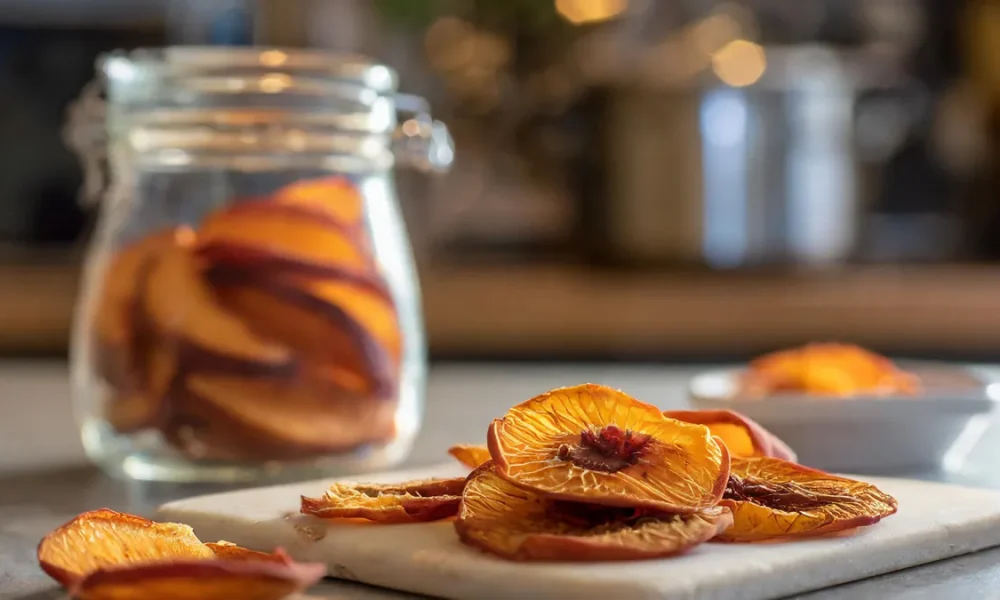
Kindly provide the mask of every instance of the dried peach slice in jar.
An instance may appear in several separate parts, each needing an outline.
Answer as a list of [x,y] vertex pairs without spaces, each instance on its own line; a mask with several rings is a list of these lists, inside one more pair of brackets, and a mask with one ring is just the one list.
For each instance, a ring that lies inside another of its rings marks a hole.
[[898,505],[895,499],[871,484],[837,476],[775,458],[758,457],[746,459],[733,459],[729,483],[720,505],[729,507],[734,517],[734,525],[718,537],[724,541],[753,541],[829,533],[875,524],[885,517],[895,513]]
[[460,444],[452,446],[448,449],[448,453],[464,465],[474,469],[491,460],[491,458],[488,447],[475,445]]
[[614,506],[641,507],[673,512],[695,512],[715,505],[722,496],[729,475],[729,459],[726,447],[714,439],[706,427],[664,417],[659,408],[641,402],[618,390],[595,384],[584,384],[550,391],[513,407],[503,419],[495,420],[488,430],[488,445],[499,475],[515,484],[554,498]]
[[732,520],[727,508],[715,507],[689,514],[650,513],[639,509],[602,506],[554,500],[513,485],[496,474],[492,463],[487,463],[472,473],[465,488],[455,528],[462,542],[507,559],[522,561],[601,561],[646,559],[680,554],[715,536],[730,525]]
[[331,519],[359,518],[382,523],[412,523],[438,520],[454,516],[457,512],[466,478],[434,479],[391,484],[335,483],[319,498],[301,497],[301,513]]
[[331,176],[297,181],[277,190],[273,195],[274,200],[280,203],[293,204],[307,206],[324,211],[337,219],[350,224],[360,224],[364,215],[364,206],[362,197],[351,181],[341,176]]
[[721,439],[726,445],[731,457],[769,456],[795,462],[797,458],[795,452],[776,436],[752,419],[735,411],[725,410],[676,410],[663,412],[668,417],[685,422],[705,425],[713,435]]

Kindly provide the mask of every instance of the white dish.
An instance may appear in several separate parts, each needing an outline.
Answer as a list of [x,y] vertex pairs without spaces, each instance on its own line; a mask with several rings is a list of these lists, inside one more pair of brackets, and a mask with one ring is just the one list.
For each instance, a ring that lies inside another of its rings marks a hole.
[[706,372],[693,378],[688,386],[689,401],[694,409],[728,409],[737,411],[755,420],[786,442],[797,453],[800,463],[829,471],[863,473],[909,473],[951,467],[962,459],[983,433],[1000,396],[1000,384],[992,383],[965,368],[930,362],[912,362],[899,365],[920,376],[924,390],[916,396],[861,396],[846,398],[833,398],[800,394],[780,394],[753,400],[738,398],[739,380],[744,369],[731,369]]

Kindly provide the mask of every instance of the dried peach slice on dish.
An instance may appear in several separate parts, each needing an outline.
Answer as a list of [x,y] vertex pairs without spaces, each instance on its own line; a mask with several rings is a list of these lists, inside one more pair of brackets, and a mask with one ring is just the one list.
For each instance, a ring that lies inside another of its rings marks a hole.
[[759,457],[746,459],[733,459],[729,483],[720,505],[729,507],[734,517],[734,525],[718,537],[724,541],[752,541],[836,532],[874,524],[897,511],[897,501],[871,484],[840,477],[775,458]]
[[606,386],[586,384],[551,391],[512,407],[504,418],[492,422],[488,434],[488,445],[499,475],[513,483],[553,498],[614,506],[641,507],[673,512],[695,512],[715,505],[722,496],[729,475],[729,457],[725,445],[716,441],[705,426],[686,423],[665,417],[659,409]]
[[649,513],[639,509],[601,506],[554,500],[515,486],[497,475],[492,464],[488,462],[472,473],[465,488],[455,528],[462,542],[507,559],[525,561],[601,561],[647,559],[679,554],[711,538],[728,527],[732,520],[727,508],[714,507],[690,514]]
[[802,347],[776,352],[759,357],[751,362],[744,376],[744,395],[752,398],[778,392],[799,392],[818,395],[847,396],[862,394],[886,395],[891,394],[913,394],[920,390],[920,380],[914,375],[901,370],[889,359],[854,345],[834,343],[813,343]]
[[475,445],[460,444],[452,446],[448,449],[448,453],[464,465],[474,469],[491,460],[491,458],[488,447]]
[[301,512],[318,517],[336,519],[359,518],[382,523],[409,523],[439,520],[453,516],[457,513],[466,478],[451,478],[414,481],[397,484],[337,483],[331,486],[321,498],[301,497]]
[[713,435],[721,439],[726,445],[731,457],[769,456],[795,462],[797,458],[793,450],[775,435],[750,418],[737,412],[728,410],[677,410],[663,412],[668,417],[690,423],[705,425]]

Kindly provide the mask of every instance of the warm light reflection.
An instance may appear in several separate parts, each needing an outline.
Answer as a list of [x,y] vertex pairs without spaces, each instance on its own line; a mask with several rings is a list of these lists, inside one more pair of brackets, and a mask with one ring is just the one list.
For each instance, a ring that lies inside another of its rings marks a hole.
[[712,15],[697,23],[690,32],[692,43],[698,51],[710,56],[717,52],[727,44],[739,38],[742,31],[740,23],[730,15],[722,13]]
[[556,0],[555,4],[558,12],[568,21],[574,24],[595,23],[613,18],[624,12],[628,6],[628,0]]
[[279,93],[291,86],[291,79],[289,76],[282,74],[269,74],[260,78],[259,83],[260,90],[266,93]]
[[275,67],[280,66],[286,62],[289,56],[284,52],[277,50],[269,50],[267,51],[263,51],[259,56],[259,61],[263,66]]
[[713,70],[720,80],[733,87],[744,87],[756,83],[766,71],[766,59],[763,47],[755,43],[745,40],[734,40],[723,47],[712,55]]
[[425,36],[425,49],[429,61],[435,68],[446,71],[456,69],[464,66],[473,60],[476,47],[475,29],[467,22],[455,17],[448,16],[437,19],[428,29]]

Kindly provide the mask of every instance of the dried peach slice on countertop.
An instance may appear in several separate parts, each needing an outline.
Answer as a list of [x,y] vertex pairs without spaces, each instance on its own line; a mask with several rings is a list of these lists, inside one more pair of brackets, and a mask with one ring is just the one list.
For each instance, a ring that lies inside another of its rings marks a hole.
[[214,553],[195,536],[191,527],[172,523],[158,523],[136,516],[105,509],[83,513],[45,536],[37,548],[37,556],[42,570],[64,585],[69,585],[98,569],[139,562],[169,560],[214,559]]
[[79,600],[150,600],[155,599],[190,600],[279,600],[309,587],[321,579],[327,570],[322,564],[245,560],[207,560],[197,561],[148,563],[96,571],[71,589],[71,595]]
[[281,549],[272,554],[253,551],[225,542],[202,544],[189,526],[172,523],[158,523],[133,515],[101,509],[83,513],[45,536],[38,546],[37,555],[42,569],[69,590],[71,596],[83,600],[119,600],[161,598],[181,599],[248,598],[263,600],[276,600],[313,584],[325,574],[323,565],[294,563]]
[[775,352],[757,358],[751,361],[744,376],[744,396],[751,398],[778,392],[800,392],[817,395],[838,396],[842,397],[861,394],[885,395],[890,394],[913,394],[920,390],[920,381],[916,376],[900,369],[889,359],[854,345],[837,343],[812,343],[802,347]]
[[448,449],[448,453],[464,465],[474,469],[491,460],[491,458],[488,447],[485,446],[462,444],[452,446]]
[[652,513],[630,508],[601,506],[553,500],[511,484],[494,472],[494,465],[487,463],[472,473],[465,488],[455,529],[463,542],[507,559],[525,561],[601,561],[647,559],[679,554],[711,538],[729,526],[732,520],[727,508],[714,507],[690,514]]
[[723,440],[732,458],[741,457],[768,456],[795,462],[797,458],[795,452],[776,436],[752,419],[735,411],[727,410],[676,410],[663,412],[668,417],[685,422],[705,425],[713,435]]
[[695,512],[715,505],[722,496],[729,475],[729,459],[726,447],[714,439],[706,427],[668,418],[657,408],[639,401],[622,392],[602,385],[585,384],[550,391],[511,408],[503,419],[495,420],[488,430],[488,445],[499,475],[515,484],[554,498],[614,506],[642,507],[674,512]]
[[733,525],[718,537],[724,541],[752,541],[836,532],[874,524],[897,511],[897,500],[870,484],[837,476],[775,458],[758,457],[732,460],[732,469],[725,495],[720,505],[729,507],[734,517]]
[[360,518],[382,523],[408,523],[438,520],[453,516],[457,513],[466,478],[450,478],[446,479],[433,479],[392,484],[338,483],[332,485],[321,498],[301,497],[301,512],[318,517],[335,519]]

